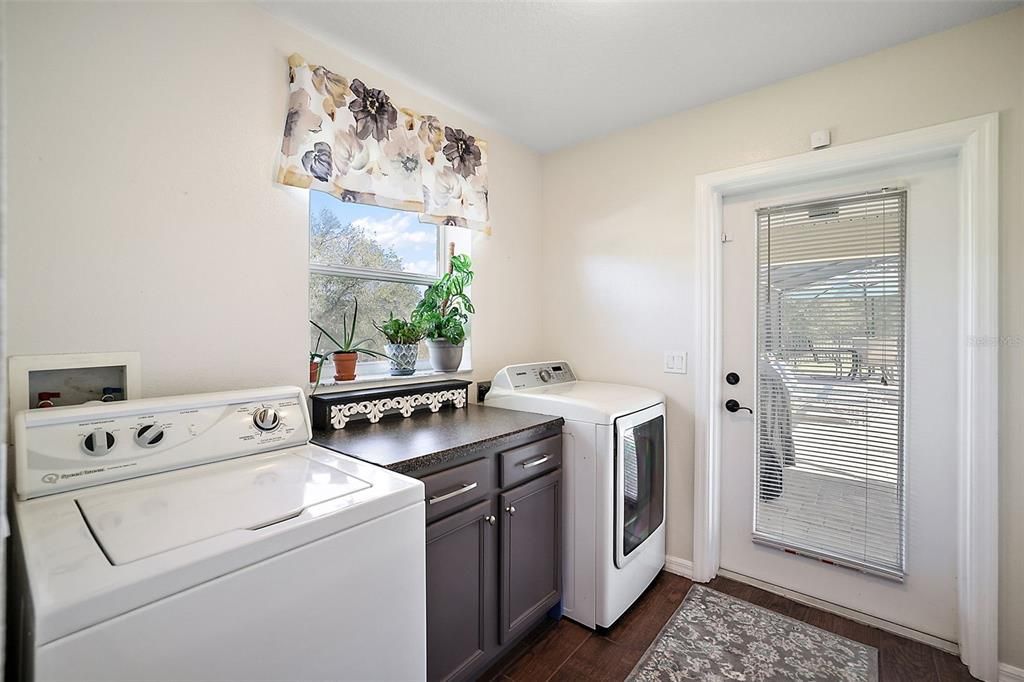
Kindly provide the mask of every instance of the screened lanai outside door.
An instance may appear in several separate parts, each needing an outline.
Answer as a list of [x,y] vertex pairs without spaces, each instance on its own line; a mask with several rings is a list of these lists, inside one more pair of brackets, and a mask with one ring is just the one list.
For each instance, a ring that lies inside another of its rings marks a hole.
[[850,565],[898,579],[904,577],[903,434],[906,232],[906,191],[885,191],[761,209],[757,215],[758,269],[758,390],[757,491],[754,540]]

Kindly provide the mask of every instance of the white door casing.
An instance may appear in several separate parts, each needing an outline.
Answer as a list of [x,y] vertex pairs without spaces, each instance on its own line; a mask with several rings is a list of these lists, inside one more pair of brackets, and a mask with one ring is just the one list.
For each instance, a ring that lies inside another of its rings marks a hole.
[[696,224],[699,283],[697,292],[698,332],[695,414],[694,554],[693,579],[706,582],[718,573],[720,558],[721,375],[722,285],[721,240],[724,197],[823,179],[954,154],[957,164],[959,203],[957,354],[957,460],[959,465],[956,531],[960,656],[976,678],[993,681],[998,678],[998,155],[998,113],[968,119],[699,176],[696,180]]

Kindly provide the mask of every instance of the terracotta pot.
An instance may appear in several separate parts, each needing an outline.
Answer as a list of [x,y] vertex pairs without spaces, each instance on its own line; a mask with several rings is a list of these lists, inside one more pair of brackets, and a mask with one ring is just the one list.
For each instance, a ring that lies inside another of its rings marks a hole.
[[334,353],[332,357],[335,367],[335,381],[350,381],[355,379],[356,375],[357,352],[346,352],[344,353]]
[[310,361],[309,372],[309,383],[314,384],[318,381],[319,374],[321,365],[320,361]]

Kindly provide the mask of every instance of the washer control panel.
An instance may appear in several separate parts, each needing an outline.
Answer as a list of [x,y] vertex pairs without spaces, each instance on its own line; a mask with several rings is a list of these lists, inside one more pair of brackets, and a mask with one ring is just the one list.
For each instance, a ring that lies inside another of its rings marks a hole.
[[298,387],[276,388],[114,402],[85,406],[23,411],[15,419],[16,490],[23,499],[190,466],[305,444],[311,436],[305,397]]
[[568,363],[562,362],[546,362],[507,366],[498,373],[492,383],[493,386],[515,390],[524,390],[533,388],[575,382],[576,378]]

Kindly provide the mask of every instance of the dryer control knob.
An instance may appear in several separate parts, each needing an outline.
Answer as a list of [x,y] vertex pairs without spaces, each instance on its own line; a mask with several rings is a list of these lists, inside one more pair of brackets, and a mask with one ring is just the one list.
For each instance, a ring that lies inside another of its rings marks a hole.
[[96,429],[85,437],[82,442],[82,448],[85,453],[91,456],[102,456],[107,454],[113,448],[116,443],[116,438],[112,433],[103,429]]
[[157,424],[146,424],[137,428],[134,435],[134,440],[139,447],[150,448],[157,446],[163,440],[165,433],[164,428]]
[[540,380],[545,383],[549,382],[552,378],[552,375],[550,371],[546,369],[542,369],[544,370],[540,370],[539,375]]
[[256,428],[264,432],[268,432],[273,431],[280,426],[280,416],[276,409],[269,407],[261,407],[254,412],[253,417],[253,422]]

